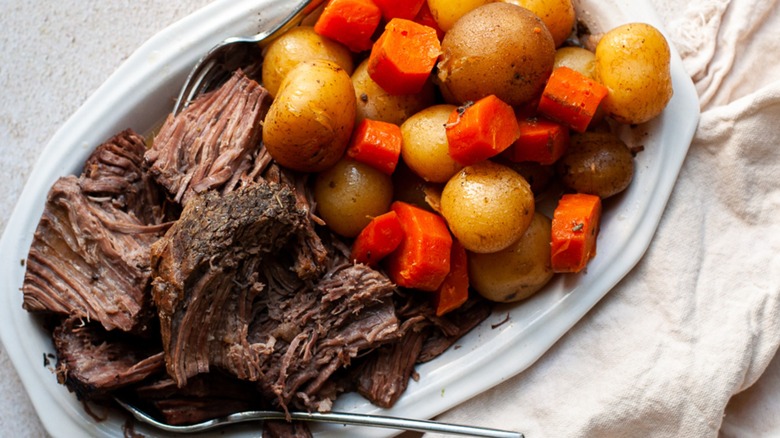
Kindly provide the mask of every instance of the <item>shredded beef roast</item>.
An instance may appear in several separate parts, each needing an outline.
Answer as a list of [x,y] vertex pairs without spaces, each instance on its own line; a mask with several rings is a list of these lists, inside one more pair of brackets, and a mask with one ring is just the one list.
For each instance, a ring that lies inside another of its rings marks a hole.
[[268,91],[239,71],[220,88],[195,100],[179,114],[169,116],[155,138],[152,148],[146,152],[145,159],[151,166],[150,170],[157,182],[167,189],[174,201],[185,204],[193,194],[235,185],[235,180],[252,166],[252,158],[259,145],[261,130],[261,121],[267,109],[266,101]]
[[271,288],[263,297],[264,311],[258,315],[251,329],[250,338],[271,347],[270,356],[262,368],[263,379],[258,382],[262,391],[276,398],[284,409],[289,404],[312,410],[329,410],[333,393],[323,389],[329,378],[338,370],[350,364],[352,359],[364,352],[400,338],[400,332],[392,301],[394,287],[384,275],[364,265],[342,264],[333,268],[311,289],[306,287],[291,291],[280,288]]
[[[391,407],[400,397],[414,373],[414,365],[440,354],[491,312],[486,302],[474,298],[453,313],[438,318],[426,295],[397,289],[382,271],[349,261],[349,243],[330,233],[315,213],[308,176],[280,168],[261,144],[260,124],[266,110],[267,91],[238,70],[221,88],[197,98],[180,115],[168,117],[150,150],[145,148],[143,138],[127,130],[97,148],[87,161],[82,176],[63,177],[53,185],[31,247],[23,289],[25,309],[56,315],[59,321],[52,333],[58,357],[57,377],[81,398],[93,400],[116,394],[127,397],[172,424],[186,424],[247,409],[299,409],[328,411],[340,392],[356,390],[381,407]],[[263,433],[268,436],[310,435],[306,425],[269,424]]]
[[[117,328],[126,331],[142,329],[150,315],[148,288],[150,271],[149,249],[162,233],[164,226],[157,224],[159,217],[154,206],[130,206],[127,202],[132,200],[153,199],[156,188],[151,180],[143,177],[143,169],[132,163],[140,163],[139,137],[128,130],[96,149],[88,161],[88,165],[81,177],[69,176],[60,178],[51,188],[28,255],[27,268],[23,285],[24,308],[32,312],[56,313],[100,322],[108,330]],[[116,164],[110,169],[98,162],[112,161]],[[151,220],[152,224],[143,222],[141,218]]]

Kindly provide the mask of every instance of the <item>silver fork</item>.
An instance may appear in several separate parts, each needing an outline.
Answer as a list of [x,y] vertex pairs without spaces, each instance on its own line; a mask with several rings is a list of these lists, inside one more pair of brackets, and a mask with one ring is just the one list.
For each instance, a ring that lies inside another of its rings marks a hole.
[[[177,114],[189,104],[196,97],[207,89],[209,85],[221,74],[238,68],[230,63],[249,56],[258,56],[262,46],[266,45],[274,39],[298,24],[322,4],[326,0],[299,0],[295,1],[283,0],[288,5],[294,5],[294,9],[278,24],[272,28],[248,37],[233,37],[226,39],[214,47],[201,58],[189,74],[174,105],[173,114]],[[219,67],[224,64],[224,68]]]
[[[431,432],[480,437],[507,438],[524,438],[523,434],[518,432],[424,420],[374,415],[333,412],[324,413],[290,412],[291,420],[385,428],[408,431],[425,432]],[[278,411],[253,411],[241,412],[195,424],[177,426],[161,422],[134,406],[115,397],[116,402],[129,412],[139,421],[164,431],[178,433],[191,433],[200,432],[228,425],[252,421],[257,422],[268,420],[287,420],[286,414]]]

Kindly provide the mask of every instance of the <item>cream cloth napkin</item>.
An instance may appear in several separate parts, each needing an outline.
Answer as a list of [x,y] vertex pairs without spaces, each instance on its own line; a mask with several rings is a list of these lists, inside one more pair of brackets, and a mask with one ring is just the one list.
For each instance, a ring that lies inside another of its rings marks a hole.
[[753,385],[768,367],[780,344],[780,99],[780,4],[777,0],[695,1],[653,0],[698,90],[702,112],[699,128],[653,242],[638,266],[536,364],[516,377],[438,417],[442,420],[516,429],[531,437],[633,437],[780,436],[780,423],[777,419],[780,395],[780,360],[776,360],[760,385],[729,403],[731,397]]
[[[652,0],[701,95],[701,124],[652,245],[639,265],[534,366],[498,387],[440,416],[444,420],[512,428],[525,432],[527,437],[634,436],[702,437],[719,435],[733,437],[780,435],[780,358],[773,359],[779,343],[780,268],[777,254],[780,247],[780,182],[780,15],[779,0],[692,0],[686,3],[673,0]],[[134,49],[167,25],[209,1],[105,0],[98,7],[76,0],[42,0],[34,2],[4,2],[0,22],[0,89],[0,167],[4,174],[0,207],[0,229],[4,226],[35,161],[51,135]],[[45,434],[4,350],[0,347],[0,436],[41,436]]]

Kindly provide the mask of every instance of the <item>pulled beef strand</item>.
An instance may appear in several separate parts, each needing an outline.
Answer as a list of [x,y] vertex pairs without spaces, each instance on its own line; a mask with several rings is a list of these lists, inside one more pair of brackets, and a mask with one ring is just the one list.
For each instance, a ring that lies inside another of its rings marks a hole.
[[223,85],[215,91],[199,97],[177,115],[171,114],[165,121],[155,139],[153,146],[146,152],[145,157],[150,166],[150,171],[155,180],[166,189],[175,202],[185,205],[193,194],[235,186],[235,179],[252,167],[252,159],[259,145],[261,133],[261,121],[267,109],[268,92],[239,70]]
[[334,393],[324,386],[336,371],[349,365],[354,358],[379,346],[399,339],[399,327],[392,302],[394,286],[384,275],[364,265],[341,264],[326,274],[313,289],[303,288],[294,291],[272,290],[266,295],[265,312],[260,315],[252,327],[252,338],[274,344],[273,354],[263,370],[265,379],[258,382],[263,392],[277,398],[279,405],[286,410],[289,404],[306,409],[325,411],[331,409]]
[[382,347],[373,355],[358,367],[355,378],[358,392],[374,404],[384,408],[391,408],[401,396],[407,387],[424,342],[429,333],[427,329],[407,330],[400,342],[393,343]]
[[58,355],[58,363],[56,371],[58,381],[65,385],[81,399],[97,399],[111,392],[142,381],[148,377],[161,373],[164,369],[164,362],[161,348],[153,342],[141,342],[137,339],[122,336],[114,332],[108,332],[98,325],[85,323],[77,318],[68,318],[53,330],[53,339]]

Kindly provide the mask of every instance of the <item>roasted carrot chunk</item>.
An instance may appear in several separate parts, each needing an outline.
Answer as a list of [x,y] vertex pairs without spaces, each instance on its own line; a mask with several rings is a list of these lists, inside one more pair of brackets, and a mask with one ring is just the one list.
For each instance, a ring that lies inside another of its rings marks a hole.
[[537,111],[552,119],[561,122],[577,132],[584,132],[593,118],[601,102],[608,92],[607,88],[597,82],[578,72],[567,67],[561,67],[554,69],[543,91]]
[[587,194],[578,193],[563,195],[553,213],[551,245],[551,265],[554,272],[579,272],[584,269],[589,260],[596,255],[596,241],[600,225],[601,215],[601,200],[598,196]]
[[315,24],[314,29],[316,33],[342,43],[353,52],[361,52],[370,49],[373,43],[371,39],[381,20],[382,13],[378,6],[371,0],[330,0]]
[[428,79],[441,52],[441,45],[434,29],[410,20],[396,18],[388,22],[383,32],[377,40],[372,49],[368,61],[367,67],[369,75],[380,87],[390,94],[398,95],[413,94],[420,92]]
[[509,160],[516,162],[531,161],[546,165],[552,164],[560,158],[568,147],[570,141],[569,128],[559,123],[539,117],[518,120],[520,135],[511,147],[506,150],[505,155]]
[[436,214],[397,200],[392,205],[391,209],[397,214],[404,232],[404,236],[398,248],[386,257],[386,268],[389,278],[399,286],[427,291],[436,291],[442,283],[450,270],[451,250],[453,239],[443,218]]
[[363,119],[356,127],[346,152],[347,156],[371,166],[389,175],[393,173],[398,163],[401,151],[402,141],[402,135],[400,127],[392,123],[368,119]]
[[427,0],[374,0],[374,1],[380,9],[385,20],[389,21],[395,18],[401,18],[411,20],[413,20],[420,10],[423,4],[427,4]]
[[361,263],[372,266],[376,266],[378,262],[394,251],[400,244],[404,234],[402,227],[397,215],[393,210],[372,219],[354,240],[351,251],[351,257],[354,262]]
[[446,127],[446,133],[450,156],[460,164],[467,166],[494,156],[502,152],[515,142],[520,137],[520,129],[513,108],[494,95],[489,95],[470,105],[460,107],[451,114]]
[[467,254],[464,246],[454,239],[453,241],[450,258],[450,270],[441,285],[436,292],[434,299],[436,310],[436,315],[440,316],[458,308],[467,301],[469,294],[469,286],[468,263]]

